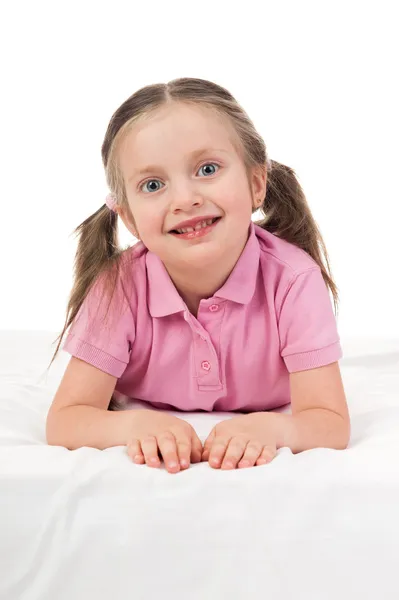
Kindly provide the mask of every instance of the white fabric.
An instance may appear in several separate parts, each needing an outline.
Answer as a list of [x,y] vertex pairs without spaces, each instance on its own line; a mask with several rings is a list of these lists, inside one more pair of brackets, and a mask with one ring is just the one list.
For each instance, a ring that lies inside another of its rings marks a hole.
[[[49,345],[56,335],[17,331],[0,333],[0,600],[117,600],[121,599],[227,600],[319,600],[372,599],[397,600],[399,593],[397,566],[399,551],[399,340],[345,344],[341,366],[352,417],[352,439],[348,451],[318,449],[294,455],[285,447],[270,465],[250,469],[220,472],[203,463],[177,475],[132,464],[122,446],[101,451],[86,447],[72,452],[60,447],[48,447],[45,441],[45,416],[69,357],[63,351],[47,377],[43,375],[54,348]],[[214,424],[226,415],[224,414],[186,414],[203,441]]]

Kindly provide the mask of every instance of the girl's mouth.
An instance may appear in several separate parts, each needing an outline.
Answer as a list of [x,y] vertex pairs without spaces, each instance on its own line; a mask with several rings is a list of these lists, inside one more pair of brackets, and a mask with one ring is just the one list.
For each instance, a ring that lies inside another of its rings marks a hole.
[[215,218],[206,220],[197,223],[195,227],[188,227],[176,230],[169,231],[171,234],[182,239],[192,239],[202,237],[207,234],[214,229],[215,225],[220,221],[221,217],[217,217]]

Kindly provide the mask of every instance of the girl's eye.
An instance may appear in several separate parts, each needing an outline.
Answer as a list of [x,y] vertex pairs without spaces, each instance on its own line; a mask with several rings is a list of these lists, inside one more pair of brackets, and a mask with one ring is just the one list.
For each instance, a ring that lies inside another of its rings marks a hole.
[[[219,165],[215,163],[206,163],[200,167],[199,171],[204,168],[207,167],[215,167],[219,168]],[[155,179],[152,179],[148,180],[142,184],[141,189],[142,189],[148,184],[152,184],[159,182],[159,180]],[[151,193],[158,190],[152,186],[154,185],[152,185],[150,189]],[[211,175],[215,173],[213,172],[208,172],[207,175]]]
[[[151,179],[144,182],[144,183],[141,187],[141,189],[143,189],[145,185],[149,184],[153,184],[155,181],[155,183],[160,181],[155,179]],[[153,188],[149,191],[156,191],[158,190]]]
[[[199,170],[203,169],[204,167],[215,166],[219,168],[219,167],[220,166],[215,163],[207,163],[203,165],[202,165]],[[212,175],[214,173],[207,173]]]

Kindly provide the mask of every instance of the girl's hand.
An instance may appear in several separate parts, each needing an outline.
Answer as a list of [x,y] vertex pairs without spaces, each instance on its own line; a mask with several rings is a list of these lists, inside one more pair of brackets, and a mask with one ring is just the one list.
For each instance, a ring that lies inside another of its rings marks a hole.
[[163,460],[169,473],[176,473],[189,467],[190,462],[195,463],[201,462],[202,444],[195,431],[190,424],[179,418],[164,413],[151,410],[135,410],[131,417],[133,424],[127,446],[129,456],[137,464],[145,464],[151,467],[161,467],[160,456]]
[[222,422],[215,426],[205,442],[202,457],[202,461],[209,461],[210,466],[214,468],[231,469],[262,465],[268,463],[276,456],[277,450],[276,434],[273,430],[273,418],[269,413],[251,413],[253,414],[239,416]]

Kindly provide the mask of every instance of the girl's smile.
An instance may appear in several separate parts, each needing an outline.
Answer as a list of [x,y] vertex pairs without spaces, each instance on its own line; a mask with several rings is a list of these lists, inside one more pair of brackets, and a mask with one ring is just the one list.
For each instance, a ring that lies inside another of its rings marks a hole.
[[177,227],[169,232],[175,237],[185,240],[197,239],[207,235],[209,233],[214,229],[221,219],[221,217],[198,217],[180,224],[180,227]]

